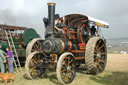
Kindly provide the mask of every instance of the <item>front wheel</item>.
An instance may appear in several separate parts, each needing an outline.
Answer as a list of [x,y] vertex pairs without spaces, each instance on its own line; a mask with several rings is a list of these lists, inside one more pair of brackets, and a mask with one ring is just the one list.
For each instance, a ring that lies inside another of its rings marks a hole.
[[37,51],[33,52],[27,57],[25,65],[25,68],[27,76],[31,79],[35,79],[41,77],[42,75],[42,73],[43,75],[45,71],[45,67],[44,69],[43,67],[44,58],[43,60],[44,56],[42,53],[41,53]]
[[64,53],[60,56],[60,57],[57,64],[57,70],[56,68],[57,76],[58,80],[63,84],[67,84],[71,83],[74,79],[76,72],[76,68],[74,56],[72,53],[68,52]]

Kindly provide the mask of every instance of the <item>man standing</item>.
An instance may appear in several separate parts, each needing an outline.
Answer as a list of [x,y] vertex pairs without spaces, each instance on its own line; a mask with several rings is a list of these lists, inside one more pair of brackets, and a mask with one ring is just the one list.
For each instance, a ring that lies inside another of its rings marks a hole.
[[5,68],[4,64],[6,61],[6,59],[1,49],[1,44],[0,47],[0,64],[1,72],[4,73],[5,72]]
[[97,36],[99,36],[98,32],[95,27],[96,26],[92,26],[91,30],[91,34],[92,38],[94,35],[95,37],[97,33]]

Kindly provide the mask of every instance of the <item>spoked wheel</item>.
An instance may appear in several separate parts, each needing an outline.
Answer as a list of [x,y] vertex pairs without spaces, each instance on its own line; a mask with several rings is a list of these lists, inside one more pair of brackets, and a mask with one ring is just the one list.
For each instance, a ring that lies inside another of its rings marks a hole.
[[91,38],[88,42],[86,47],[85,58],[85,62],[87,69],[90,74],[95,74],[103,72],[106,66],[107,56],[107,51],[105,43],[103,39],[99,37],[95,37]]
[[27,57],[27,59],[25,65],[25,69],[27,74],[30,79],[35,79],[41,77],[42,73],[43,75],[45,71],[45,67],[44,69],[43,66],[42,66],[44,61],[43,57],[44,58],[43,54],[39,53],[41,52],[36,51],[32,53]]
[[31,53],[35,51],[37,51],[42,52],[43,48],[42,50],[42,45],[43,39],[39,38],[37,38],[33,39],[27,46],[26,51],[26,57]]
[[72,53],[66,52],[67,53],[63,53],[60,57],[58,61],[56,70],[57,72],[57,77],[59,81],[63,84],[67,84],[71,83],[74,79],[76,72],[76,68],[74,56]]

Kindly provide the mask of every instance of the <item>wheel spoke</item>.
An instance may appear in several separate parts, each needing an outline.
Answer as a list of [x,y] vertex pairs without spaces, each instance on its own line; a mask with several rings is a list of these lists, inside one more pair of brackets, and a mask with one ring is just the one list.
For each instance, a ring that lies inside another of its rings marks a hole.
[[62,73],[68,70],[64,69],[60,71],[62,72]]
[[69,80],[71,77],[70,73],[67,74]]
[[39,50],[39,46],[35,43],[33,46],[34,50]]
[[105,55],[105,52],[101,52],[101,55]]
[[68,80],[68,76],[66,72],[65,77],[65,81]]
[[75,65],[73,64],[69,67],[74,68],[75,68]]
[[32,69],[32,72],[35,73],[35,69]]
[[98,46],[99,46],[102,40],[100,40],[97,45]]
[[101,39],[96,46],[96,50],[97,50],[101,42]]
[[99,72],[103,69],[102,68],[98,62],[95,62],[96,68]]
[[37,64],[37,63],[33,58],[32,61],[35,63],[33,64]]
[[71,64],[73,60],[69,60],[71,61],[68,61],[68,65],[70,65],[70,62]]
[[103,69],[99,63],[97,64],[101,71]]
[[96,53],[98,53],[97,48],[95,48],[94,53],[98,54]]
[[69,73],[70,78],[72,75],[72,73]]
[[34,51],[35,50],[37,50],[37,48],[35,44],[33,46]]
[[40,51],[44,50],[42,48],[42,44],[40,42]]
[[98,72],[100,72],[99,67],[98,69],[98,65],[96,68]]
[[97,49],[97,51],[101,50],[104,46],[104,43],[102,46]]
[[68,64],[69,66],[70,57],[68,57]]
[[36,67],[33,67],[31,68],[28,69],[33,71],[35,68],[36,70]]
[[64,65],[67,66],[68,66],[66,63],[66,61],[64,61]]
[[72,73],[72,70],[69,70],[71,71],[67,71],[70,73]]
[[100,72],[100,69],[99,71],[97,60],[95,63],[97,71]]
[[41,42],[39,41],[37,41],[38,46],[40,51],[42,50]]
[[38,54],[38,58],[39,64],[41,61],[40,54],[39,56]]
[[38,47],[40,47],[40,41],[37,41]]
[[98,61],[104,63],[104,60],[100,59],[98,59]]
[[32,52],[36,50],[35,49],[31,49]]

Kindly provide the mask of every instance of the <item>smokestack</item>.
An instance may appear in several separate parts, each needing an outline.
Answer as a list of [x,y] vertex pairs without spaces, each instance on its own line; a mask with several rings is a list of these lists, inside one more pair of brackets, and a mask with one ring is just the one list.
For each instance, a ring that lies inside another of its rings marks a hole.
[[47,28],[46,33],[49,34],[53,34],[54,30],[55,21],[54,16],[55,18],[55,7],[56,3],[48,3],[48,14],[49,26]]

